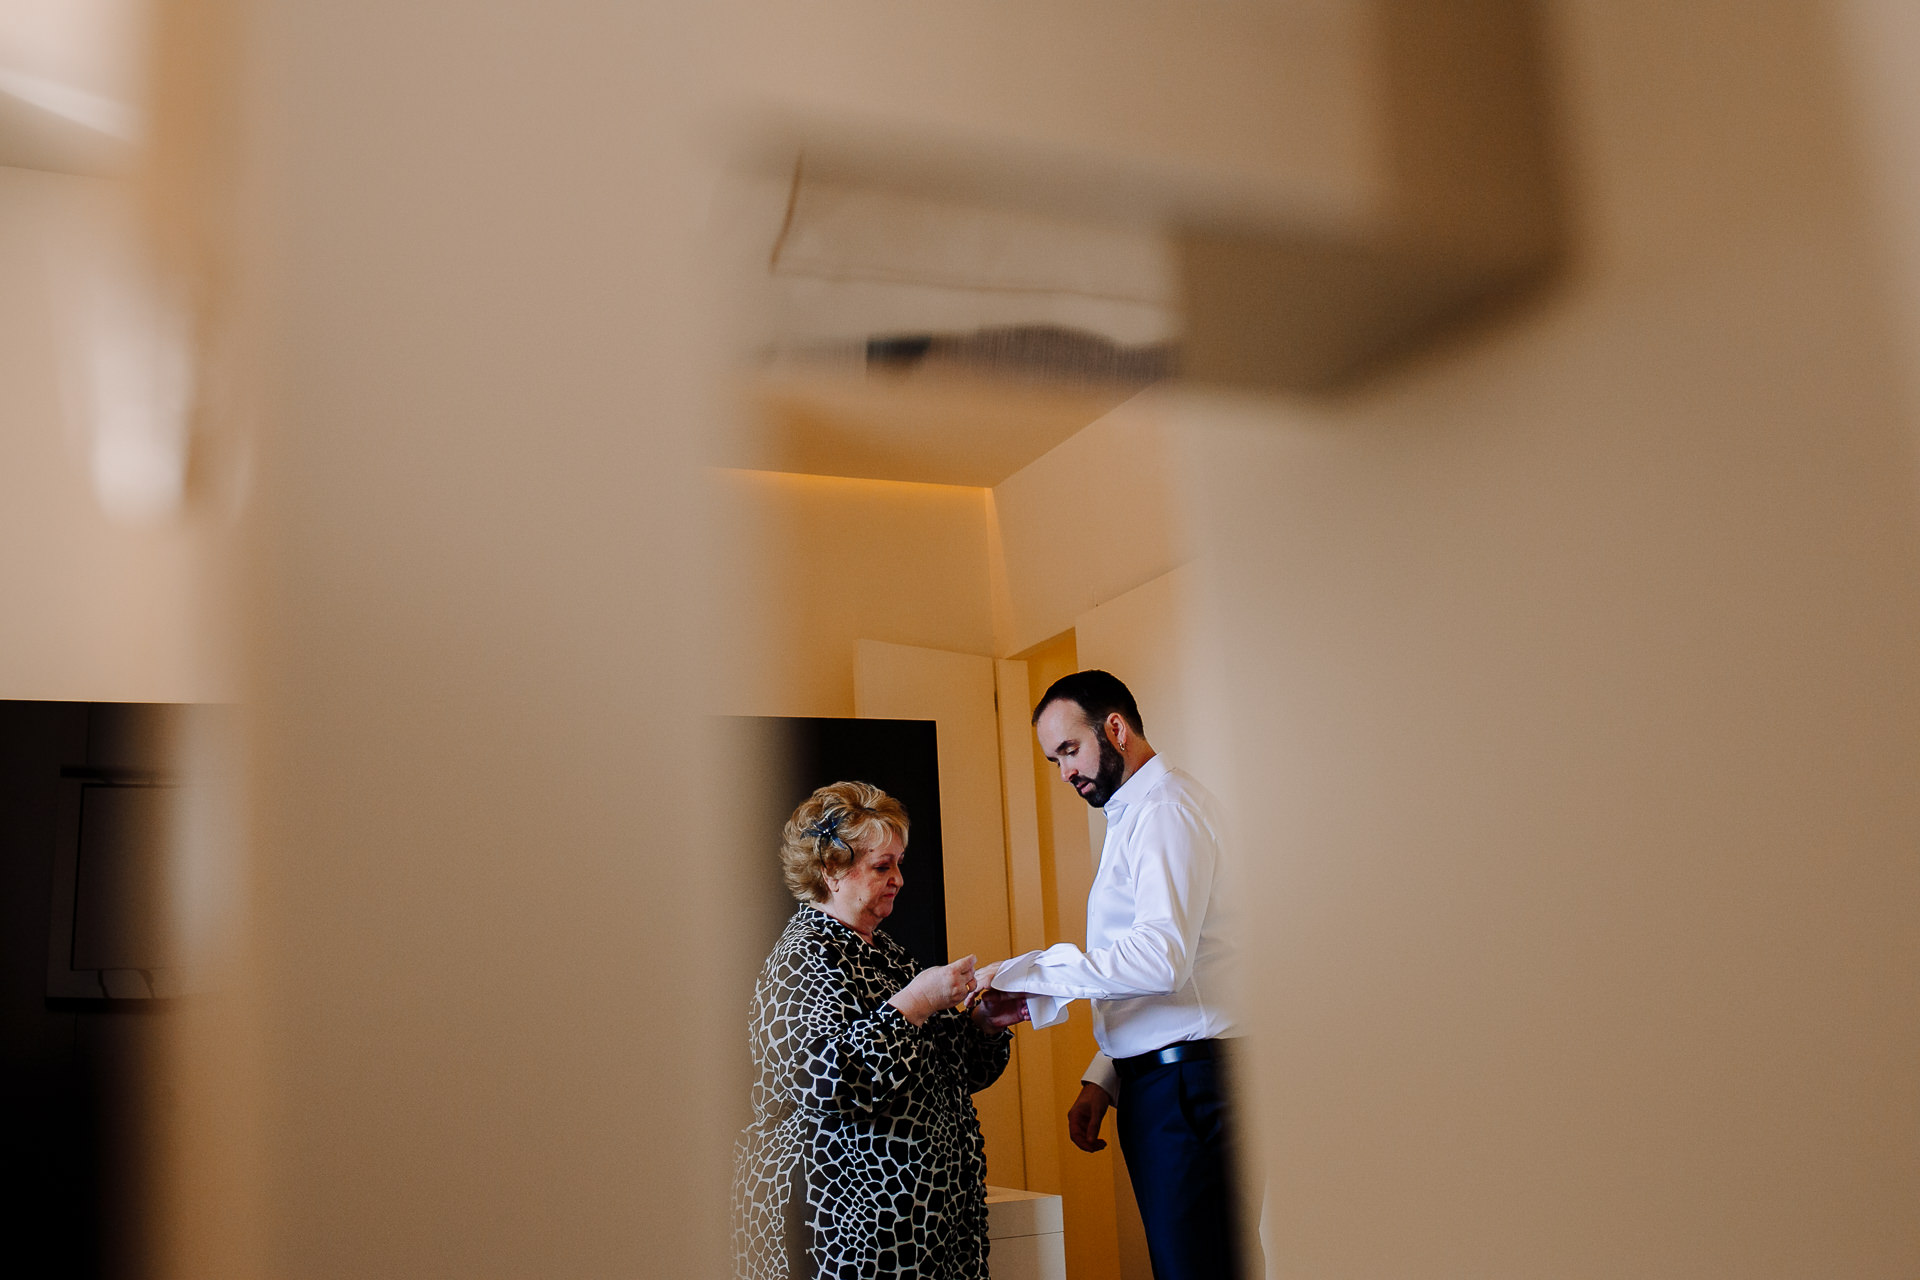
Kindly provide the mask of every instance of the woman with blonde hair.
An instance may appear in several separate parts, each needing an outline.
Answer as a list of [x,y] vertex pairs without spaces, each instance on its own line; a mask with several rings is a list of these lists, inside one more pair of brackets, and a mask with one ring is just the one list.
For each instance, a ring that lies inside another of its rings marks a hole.
[[982,1142],[970,1095],[994,1083],[1009,1062],[1010,1027],[1027,1016],[1021,996],[977,991],[973,957],[921,970],[898,942],[879,929],[901,889],[909,822],[903,805],[869,783],[841,782],[814,791],[785,824],[780,856],[787,886],[801,903],[765,963],[752,1003],[753,1118],[738,1144],[735,1198],[736,1248],[744,1280],[799,1280],[910,1276],[923,1280],[985,1280],[988,1247]]

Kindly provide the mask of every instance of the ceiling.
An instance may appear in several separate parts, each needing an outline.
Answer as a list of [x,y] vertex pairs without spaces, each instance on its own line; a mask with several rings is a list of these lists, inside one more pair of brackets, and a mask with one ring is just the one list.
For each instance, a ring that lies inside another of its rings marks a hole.
[[1045,329],[1125,352],[1171,344],[1179,334],[1178,280],[1169,238],[1148,227],[1108,225],[850,182],[809,178],[799,161],[784,180],[745,184],[737,197],[754,205],[732,223],[748,229],[737,248],[754,277],[745,335],[751,428],[728,462],[758,469],[943,484],[995,486],[1140,390],[1142,382],[1022,368],[998,377],[992,364],[868,368],[869,341],[915,337],[965,340],[965,335]]
[[877,374],[858,376],[785,372],[757,377],[750,381],[746,400],[759,427],[728,461],[742,467],[809,474],[987,487],[996,486],[1138,392],[1136,387],[1052,386],[942,376],[936,373]]

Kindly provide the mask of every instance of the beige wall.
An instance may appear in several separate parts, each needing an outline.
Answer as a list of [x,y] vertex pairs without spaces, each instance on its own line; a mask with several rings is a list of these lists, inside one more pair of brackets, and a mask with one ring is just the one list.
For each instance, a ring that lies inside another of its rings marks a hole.
[[1077,615],[1173,569],[1193,555],[1176,427],[1162,394],[1149,391],[1095,421],[993,489],[999,544],[995,579],[1003,593],[1002,652],[1019,653],[1071,628]]
[[88,233],[121,196],[110,181],[0,167],[0,436],[5,452],[0,481],[0,698],[114,701],[204,701],[231,698],[235,686],[214,646],[212,616],[217,600],[209,563],[220,534],[218,515],[200,510],[154,525],[126,525],[109,519],[91,488],[88,425],[67,412],[60,372],[65,358],[53,307],[61,250],[89,253]]
[[1080,614],[1174,569],[1192,556],[1182,468],[1187,464],[1163,395],[1140,396],[1094,422],[992,490],[735,469],[712,470],[717,525],[730,530],[740,553],[728,577],[723,692],[728,713],[851,715],[853,646],[861,638],[1001,656],[1022,652],[1071,627]]
[[1275,1261],[1302,1274],[1906,1276],[1920,1266],[1915,1093],[1920,1084],[1920,653],[1920,524],[1914,496],[1912,405],[1896,367],[1881,282],[1887,267],[1856,180],[1826,11],[1804,4],[1678,6],[1603,2],[1559,5],[1588,245],[1580,267],[1555,298],[1345,405],[1200,407],[1204,544],[1229,637],[1240,792],[1259,812],[1253,961]]
[[717,683],[721,711],[731,714],[853,716],[856,645],[862,638],[986,655],[994,653],[985,489],[733,470],[712,471],[718,525],[732,531],[740,555],[726,585],[728,603],[718,647],[724,664]]

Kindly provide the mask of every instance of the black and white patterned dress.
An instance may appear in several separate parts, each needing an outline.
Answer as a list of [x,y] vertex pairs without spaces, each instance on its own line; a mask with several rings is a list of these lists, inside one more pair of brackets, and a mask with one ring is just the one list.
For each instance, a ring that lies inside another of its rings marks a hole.
[[[900,944],[880,930],[871,944],[825,912],[803,904],[789,921],[763,968],[752,1003],[753,1118],[736,1148],[735,1240],[743,1280],[870,1280],[986,1280],[988,1247],[982,1139],[970,1094],[995,1082],[1009,1062],[1011,1034],[983,1032],[961,1011],[938,1012],[917,1028],[886,1001],[915,977],[918,967]],[[793,1274],[802,1249],[805,1271]]]

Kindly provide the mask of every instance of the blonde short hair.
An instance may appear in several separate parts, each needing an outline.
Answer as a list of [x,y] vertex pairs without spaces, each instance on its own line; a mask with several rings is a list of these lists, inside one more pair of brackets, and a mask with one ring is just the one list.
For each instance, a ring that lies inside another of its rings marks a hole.
[[780,856],[785,883],[798,901],[823,902],[829,897],[827,881],[845,874],[863,853],[884,847],[894,834],[906,843],[909,821],[904,806],[879,788],[860,781],[836,782],[817,790],[795,810],[784,826]]

